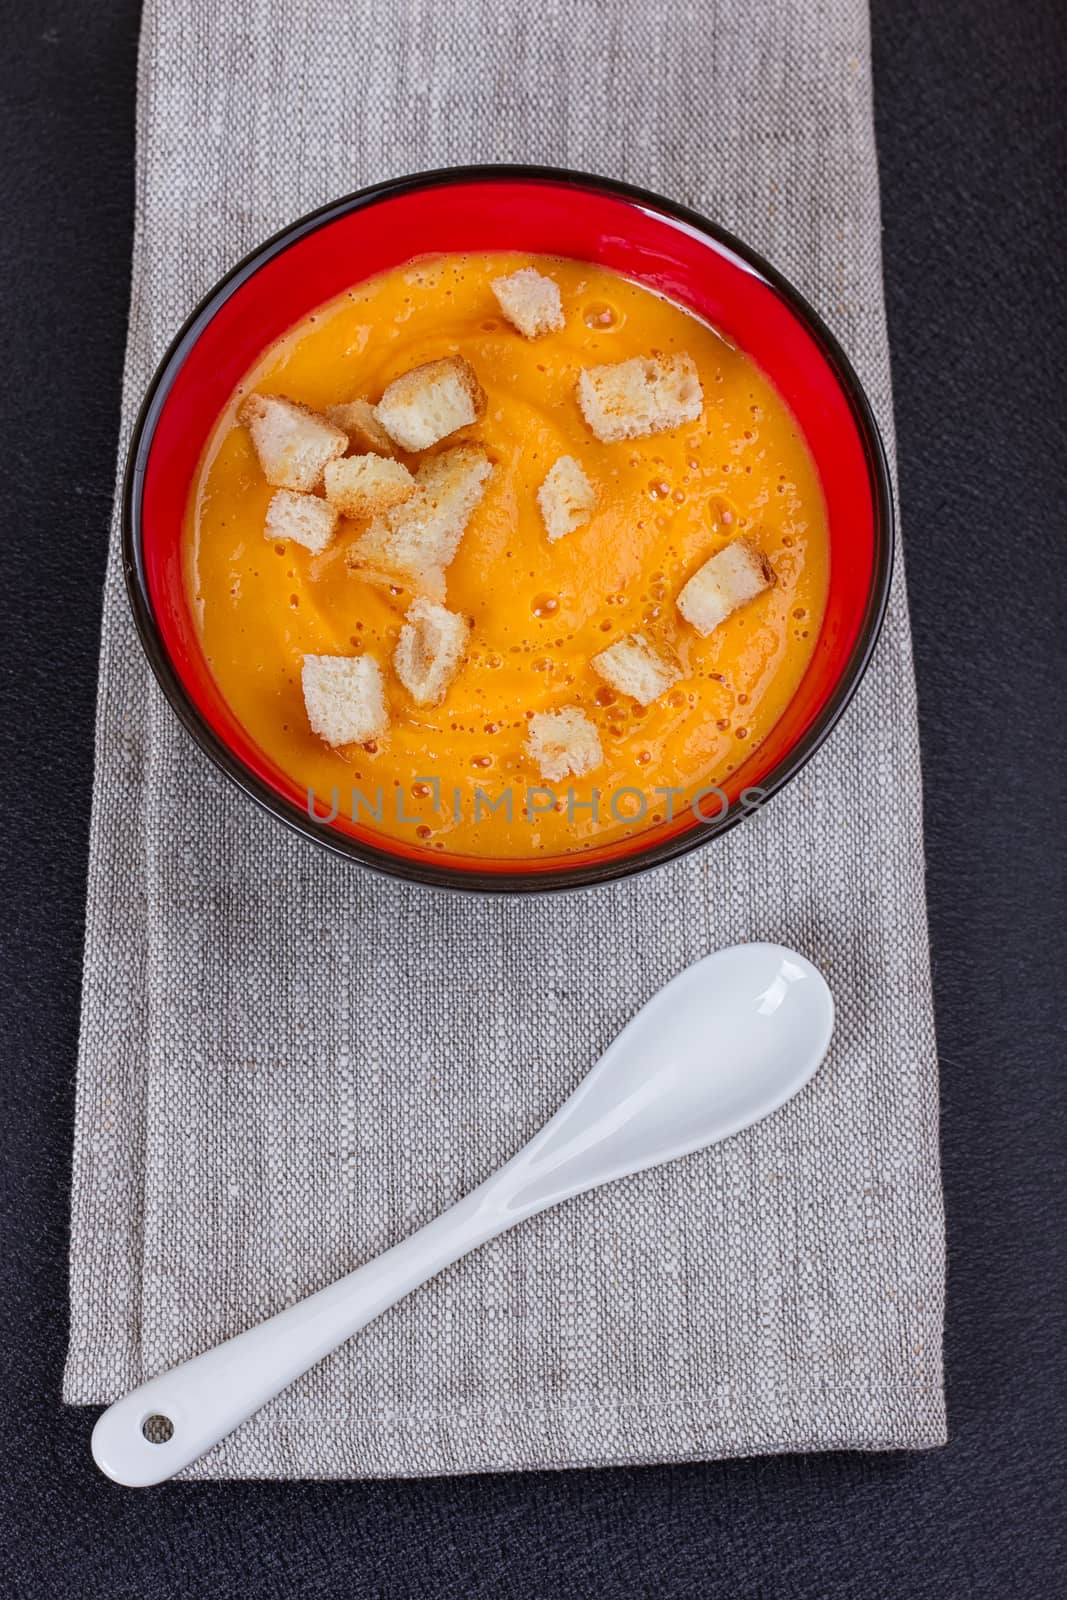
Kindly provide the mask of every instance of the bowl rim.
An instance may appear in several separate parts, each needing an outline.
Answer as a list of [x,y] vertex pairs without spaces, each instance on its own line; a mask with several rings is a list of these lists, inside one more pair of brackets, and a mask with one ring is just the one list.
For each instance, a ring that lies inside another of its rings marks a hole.
[[[126,592],[142,648],[160,688],[184,729],[213,764],[272,817],[326,850],[386,875],[425,886],[478,894],[555,894],[618,881],[677,859],[717,839],[768,802],[797,775],[831,734],[854,696],[872,658],[887,610],[896,546],[895,506],[887,454],[871,404],[842,346],[817,311],[770,262],[728,230],[690,208],[637,185],[591,173],[536,164],[482,163],[435,169],[389,179],[328,202],[283,227],[241,258],[197,303],[170,342],[151,379],[134,422],[124,468],[121,498],[121,551]],[[185,358],[220,307],[265,263],[307,235],[349,213],[416,190],[501,180],[542,183],[595,191],[663,213],[733,253],[765,279],[816,339],[848,403],[865,449],[872,498],[874,559],[865,608],[853,647],[833,689],[802,737],[761,781],[759,804],[737,800],[721,814],[624,856],[592,863],[575,856],[573,862],[535,872],[449,867],[447,859],[408,857],[317,823],[252,772],[209,725],[185,685],[165,645],[152,606],[144,564],[142,506],[145,478],[158,418]]]

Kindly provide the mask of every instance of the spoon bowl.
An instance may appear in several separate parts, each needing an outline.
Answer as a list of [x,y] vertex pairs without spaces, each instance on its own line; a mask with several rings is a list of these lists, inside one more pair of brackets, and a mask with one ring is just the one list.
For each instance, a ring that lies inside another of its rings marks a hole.
[[259,1325],[151,1380],[111,1406],[98,1420],[91,1441],[95,1461],[108,1476],[129,1487],[159,1483],[180,1471],[384,1310],[462,1256],[524,1219],[589,1189],[706,1148],[773,1113],[808,1083],[825,1055],[833,1028],[833,1002],[824,978],[806,958],[777,944],[756,943],[731,947],[698,961],[662,988],[623,1029],[552,1119],[502,1168],[427,1226],[348,1275]]
[[803,957],[776,944],[756,943],[731,947],[698,961],[660,989],[624,1028],[549,1123],[490,1182],[501,1195],[513,1181],[512,1206],[524,1216],[592,1187],[699,1150],[734,1134],[776,1110],[806,1084],[824,1057],[833,1027],[833,1002],[822,975]]

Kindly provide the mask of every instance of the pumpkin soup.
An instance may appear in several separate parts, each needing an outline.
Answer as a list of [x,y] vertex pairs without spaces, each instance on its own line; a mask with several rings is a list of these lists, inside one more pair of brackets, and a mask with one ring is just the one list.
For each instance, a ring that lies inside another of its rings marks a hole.
[[362,283],[297,324],[248,374],[215,428],[188,505],[186,576],[206,658],[232,710],[267,754],[328,814],[334,807],[369,830],[433,852],[516,860],[564,855],[655,828],[738,767],[774,726],[799,685],[816,643],[828,585],[828,532],[816,470],[788,408],[753,363],[677,305],[607,270],[560,258],[466,255],[423,259]]

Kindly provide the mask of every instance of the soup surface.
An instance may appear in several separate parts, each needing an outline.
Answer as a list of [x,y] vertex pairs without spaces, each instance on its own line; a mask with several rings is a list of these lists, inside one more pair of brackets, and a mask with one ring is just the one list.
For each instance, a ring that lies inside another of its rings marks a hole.
[[[604,269],[556,258],[466,255],[426,258],[362,283],[295,326],[248,374],[219,421],[205,454],[187,511],[186,576],[207,660],[232,710],[266,753],[328,814],[333,805],[369,831],[424,850],[495,859],[544,858],[572,853],[666,824],[700,791],[723,781],[769,733],[796,691],[816,644],[828,585],[828,533],[816,470],[789,410],[757,367],[683,309]],[[376,400],[389,381],[418,364],[456,353],[470,361],[488,398],[482,418],[444,443],[480,442],[495,468],[447,574],[447,605],[472,623],[466,658],[441,705],[415,706],[389,667],[412,593],[367,582],[348,558],[360,525],[346,521],[322,554],[264,537],[264,518],[272,495],[236,409],[248,392],[283,395],[317,409],[359,397]],[[705,396],[702,416],[672,432],[613,443],[599,443],[583,420],[574,389],[581,368],[655,353],[687,352],[696,363]],[[391,722],[387,733],[366,745],[331,749],[310,729],[300,686],[303,656],[372,654],[383,668]],[[740,533],[774,566],[775,584],[702,638],[679,615],[674,600],[690,575]],[[525,747],[529,714],[577,705],[598,727],[604,762],[588,776],[546,786]],[[597,651],[635,631],[678,658],[683,677],[647,708],[608,687],[588,664]],[[563,294],[564,329],[529,341],[503,320],[490,280],[531,264],[553,278]],[[564,454],[578,459],[596,488],[597,504],[588,525],[549,543],[536,495],[549,469]]]

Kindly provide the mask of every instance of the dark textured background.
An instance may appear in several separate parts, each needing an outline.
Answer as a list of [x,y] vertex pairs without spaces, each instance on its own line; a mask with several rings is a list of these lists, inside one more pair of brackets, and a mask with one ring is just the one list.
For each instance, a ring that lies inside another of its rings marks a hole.
[[129,274],[137,6],[132,0],[4,2],[0,106],[3,367],[0,376],[3,658],[0,757],[5,783],[0,1259],[2,1594],[95,1599],[426,1596],[426,1600],[639,1600],[934,1600],[1054,1596],[1064,1583],[1062,1346],[1064,1106],[1062,761],[1064,498],[1064,24],[1057,0],[875,1],[875,74],[904,523],[920,692],[950,1260],[947,1360],[951,1445],[929,1455],[789,1458],[683,1467],[350,1485],[205,1485],[122,1491],[98,1476],[87,1454],[92,1414],[59,1408],[65,1342],[67,1206],[99,603],[111,494]]

